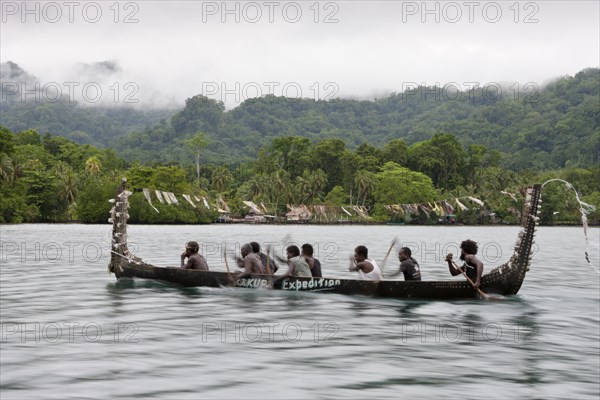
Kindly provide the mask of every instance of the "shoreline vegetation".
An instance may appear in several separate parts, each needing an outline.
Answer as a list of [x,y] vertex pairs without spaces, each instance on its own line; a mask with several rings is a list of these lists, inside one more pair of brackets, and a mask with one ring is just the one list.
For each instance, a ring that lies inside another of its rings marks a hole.
[[[132,190],[130,214],[131,224],[200,224],[217,223],[329,224],[478,225],[518,225],[524,200],[523,191],[528,185],[554,178],[568,180],[583,195],[581,200],[598,208],[600,204],[599,168],[570,168],[536,173],[532,171],[515,172],[502,167],[472,160],[472,148],[465,152],[455,138],[441,133],[428,141],[416,143],[407,150],[424,147],[455,148],[465,168],[424,173],[416,171],[392,161],[377,166],[377,157],[367,158],[373,165],[357,171],[354,162],[344,165],[347,159],[360,161],[359,151],[379,151],[362,144],[354,153],[345,149],[330,162],[339,167],[329,171],[304,169],[294,179],[288,170],[279,168],[270,173],[258,172],[266,166],[264,160],[240,166],[233,170],[228,166],[203,165],[199,180],[193,165],[146,166],[135,163],[128,166],[109,149],[98,149],[88,145],[78,145],[66,139],[48,134],[43,137],[31,130],[15,133],[0,127],[0,177],[2,184],[0,191],[0,223],[69,223],[106,223],[111,205],[107,202],[114,194],[122,176],[128,177],[128,190]],[[581,223],[579,206],[571,189],[563,184],[553,184],[546,187],[543,194],[544,206],[539,220],[542,225],[575,225]],[[304,138],[288,137],[274,141],[273,146],[301,142],[307,146],[306,154],[314,154],[310,147],[344,145],[327,139],[313,145]],[[180,200],[177,205],[158,202],[155,197],[151,205],[145,195],[154,196],[158,189],[166,190]],[[590,225],[599,225],[600,217],[598,209],[588,216]],[[339,184],[328,188],[328,181],[337,177]],[[449,184],[447,180],[462,181],[463,185]]]
[[[128,179],[127,190],[131,190],[130,224],[198,224],[235,220],[256,221],[278,218],[297,223],[326,223],[433,225],[518,225],[524,205],[524,189],[530,185],[558,178],[571,183],[584,202],[597,208],[588,215],[590,225],[600,225],[600,112],[597,105],[600,94],[600,70],[591,68],[547,85],[527,101],[504,97],[492,103],[472,101],[436,101],[400,93],[372,101],[258,98],[225,112],[222,103],[200,95],[187,99],[184,108],[158,123],[152,119],[144,130],[116,131],[107,117],[112,111],[73,104],[2,102],[0,126],[0,223],[107,223],[110,203],[123,176]],[[570,186],[555,181],[544,188],[540,225],[581,224],[580,206]],[[143,125],[143,118],[131,110],[137,126]],[[72,131],[75,122],[82,128]],[[118,110],[123,119],[128,112]]]
[[[300,222],[259,223],[249,222],[209,222],[207,223],[198,223],[194,224],[190,223],[162,223],[158,224],[150,223],[139,223],[130,225],[183,225],[238,225],[242,224],[247,225],[269,225],[273,226],[286,225],[295,226],[299,225],[304,226],[334,226],[338,225],[343,226],[349,225],[358,226],[430,226],[438,228],[446,228],[470,226],[500,227],[507,226],[520,226],[520,223],[510,223],[480,224],[466,224],[462,223],[448,224],[436,224],[432,223],[422,224],[412,224],[381,222],[340,222],[336,223]],[[9,223],[0,223],[0,226],[35,224],[77,225],[89,225],[89,223],[78,221],[61,221],[57,222],[31,222]],[[557,227],[581,227],[581,221],[571,221],[567,222],[556,222],[549,224],[543,224],[540,226]],[[588,224],[589,227],[600,227],[600,223],[597,222],[592,224]],[[97,224],[102,225],[102,223]]]

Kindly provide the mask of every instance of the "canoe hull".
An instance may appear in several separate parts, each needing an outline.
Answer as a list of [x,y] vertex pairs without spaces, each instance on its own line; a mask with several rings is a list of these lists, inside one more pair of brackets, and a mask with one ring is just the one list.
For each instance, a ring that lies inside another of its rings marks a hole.
[[135,278],[157,280],[171,283],[186,287],[232,287],[262,290],[277,290],[295,292],[312,292],[399,298],[432,299],[449,299],[476,298],[477,294],[466,281],[423,281],[419,282],[403,281],[365,281],[349,279],[329,278],[310,278],[292,277],[280,280],[266,275],[254,275],[247,278],[235,279],[231,274],[224,272],[187,270],[173,267],[157,267],[145,263],[137,264],[133,262],[129,262],[121,264],[121,270],[115,271],[117,278]]

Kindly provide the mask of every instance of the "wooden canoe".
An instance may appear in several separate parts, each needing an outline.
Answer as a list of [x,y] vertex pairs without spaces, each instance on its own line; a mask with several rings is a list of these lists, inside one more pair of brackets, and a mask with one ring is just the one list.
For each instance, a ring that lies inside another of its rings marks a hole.
[[[324,278],[306,278],[294,277],[279,279],[265,275],[256,275],[248,278],[236,279],[228,272],[187,270],[179,268],[154,266],[131,254],[127,245],[127,223],[130,191],[125,190],[125,179],[115,198],[110,220],[113,224],[111,258],[108,270],[118,278],[137,278],[164,281],[187,287],[239,287],[257,289],[265,289],[335,293],[347,295],[360,295],[399,298],[446,299],[477,298],[477,292],[464,280],[424,281],[415,282],[396,280],[368,281],[330,277]],[[484,274],[481,279],[481,288],[484,292],[505,295],[514,295],[519,291],[530,265],[532,246],[535,234],[541,200],[541,185],[535,185],[527,190],[525,205],[522,215],[521,226],[514,248],[514,253],[508,261]]]

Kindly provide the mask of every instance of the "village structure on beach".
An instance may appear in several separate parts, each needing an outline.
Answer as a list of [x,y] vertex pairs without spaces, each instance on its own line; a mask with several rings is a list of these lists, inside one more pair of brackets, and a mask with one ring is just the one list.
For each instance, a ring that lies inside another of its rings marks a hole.
[[[203,207],[219,214],[215,222],[230,223],[367,223],[373,220],[367,207],[360,205],[333,206],[324,204],[320,205],[287,205],[287,213],[276,212],[275,207],[268,207],[262,201],[258,204],[252,201],[243,201],[245,208],[243,215],[234,215],[227,202],[220,197],[214,201],[209,201],[206,197],[186,194],[175,195],[174,193],[144,188],[143,193],[147,202],[156,212],[160,212],[153,204],[154,199],[163,204],[173,206],[180,206],[182,202],[178,198],[178,196],[194,208]],[[480,209],[483,216],[494,222],[494,211],[486,209],[484,201],[472,196],[466,196],[459,198],[419,203],[383,205],[391,216],[390,223],[400,218],[404,221],[410,221],[421,216],[438,223],[451,224],[457,223],[456,211],[466,211],[472,208]],[[518,201],[514,193],[501,192],[516,202],[511,210],[515,215],[520,216],[520,209],[515,205]]]

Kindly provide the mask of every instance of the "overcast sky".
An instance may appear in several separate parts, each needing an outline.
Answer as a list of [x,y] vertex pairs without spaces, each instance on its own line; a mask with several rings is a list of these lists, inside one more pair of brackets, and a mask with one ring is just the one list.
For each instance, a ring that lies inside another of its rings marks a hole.
[[[455,2],[365,1],[312,1],[203,2],[199,1],[67,2],[37,2],[1,1],[0,62],[13,61],[39,79],[41,86],[50,82],[63,89],[63,95],[80,97],[85,86],[89,102],[129,104],[132,100],[144,105],[183,105],[186,98],[201,93],[225,102],[228,108],[257,94],[269,94],[326,99],[333,97],[372,99],[409,88],[415,83],[450,85],[467,91],[475,82],[482,86],[502,83],[523,91],[528,83],[540,85],[555,77],[574,74],[586,67],[598,67],[600,58],[600,1],[459,1]],[[100,97],[93,92],[98,86],[103,91]]]

